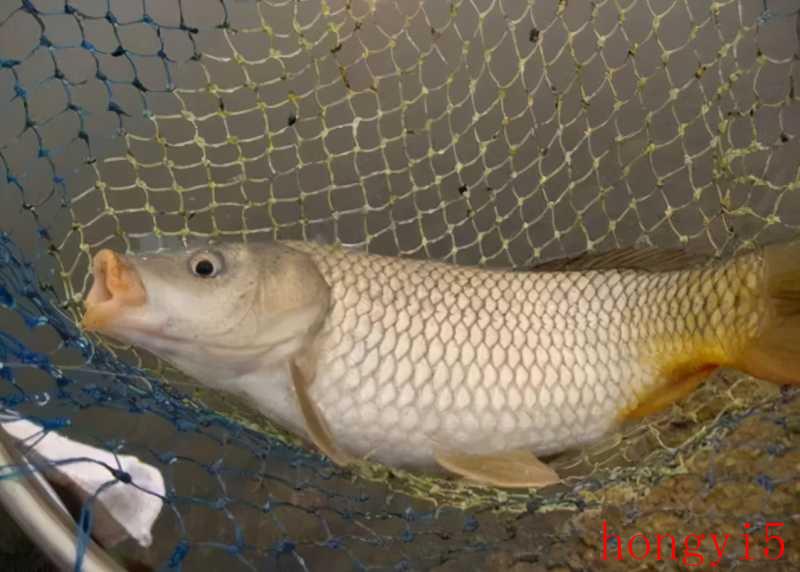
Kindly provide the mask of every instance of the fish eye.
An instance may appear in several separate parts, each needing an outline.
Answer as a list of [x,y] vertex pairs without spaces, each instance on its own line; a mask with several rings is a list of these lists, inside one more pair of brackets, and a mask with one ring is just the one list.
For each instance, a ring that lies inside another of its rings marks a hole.
[[193,256],[190,261],[190,269],[193,274],[200,278],[212,278],[220,274],[223,268],[223,264],[222,257],[216,253],[210,252],[202,252]]

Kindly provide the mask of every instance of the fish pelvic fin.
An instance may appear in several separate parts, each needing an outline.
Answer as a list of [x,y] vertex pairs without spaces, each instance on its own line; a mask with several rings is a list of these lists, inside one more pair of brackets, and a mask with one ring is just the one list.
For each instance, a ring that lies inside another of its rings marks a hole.
[[294,358],[288,362],[295,393],[305,424],[306,430],[310,439],[319,450],[336,464],[340,466],[345,466],[354,462],[354,458],[337,446],[322,413],[311,397],[308,390],[314,378],[304,371]]
[[800,384],[800,242],[771,245],[764,248],[762,256],[763,262],[762,293],[764,310],[761,317],[761,322],[754,337],[742,344],[742,348],[735,357],[735,367],[755,377],[778,384]]
[[438,464],[445,469],[467,480],[478,484],[504,488],[539,488],[560,482],[560,478],[554,469],[545,464],[529,451],[525,450],[514,450],[482,455],[451,452],[436,449],[435,457]]

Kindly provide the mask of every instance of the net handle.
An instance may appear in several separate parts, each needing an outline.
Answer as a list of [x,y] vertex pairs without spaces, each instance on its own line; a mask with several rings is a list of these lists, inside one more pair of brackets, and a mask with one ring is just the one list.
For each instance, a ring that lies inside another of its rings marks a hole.
[[[29,475],[16,478],[0,478],[0,502],[19,526],[44,554],[61,570],[75,570],[78,546],[77,527],[69,513],[52,488],[20,452],[15,451],[4,431],[0,430],[0,467],[19,466],[31,470]],[[86,545],[81,567],[82,572],[124,572],[124,568],[117,563],[108,553],[90,538]]]

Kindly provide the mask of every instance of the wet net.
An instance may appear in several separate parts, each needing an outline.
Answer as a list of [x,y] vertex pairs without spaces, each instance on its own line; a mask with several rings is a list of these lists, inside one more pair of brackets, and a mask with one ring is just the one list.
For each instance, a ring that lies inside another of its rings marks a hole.
[[[0,396],[0,405],[65,435],[119,454],[133,454],[161,470],[168,485],[150,549],[128,542],[114,548],[114,555],[158,569],[459,569],[569,570],[708,565],[796,570],[800,556],[797,516],[800,512],[800,406],[796,393],[727,371],[669,410],[582,451],[569,452],[553,460],[565,481],[544,491],[511,493],[370,466],[347,472],[305,449],[229,396],[205,392],[153,357],[103,338],[87,337],[76,326],[90,281],[89,258],[101,247],[137,252],[204,239],[250,240],[261,237],[347,243],[377,253],[521,268],[542,260],[633,245],[672,246],[723,257],[748,246],[797,237],[800,211],[800,10],[791,0],[262,0],[6,0],[0,7]],[[654,553],[657,533],[677,538],[676,556]],[[721,553],[709,536],[728,533],[731,538]],[[91,519],[83,518],[75,536],[85,537]],[[124,484],[124,475],[109,471],[109,483]],[[20,477],[13,467],[4,467],[0,478]]]

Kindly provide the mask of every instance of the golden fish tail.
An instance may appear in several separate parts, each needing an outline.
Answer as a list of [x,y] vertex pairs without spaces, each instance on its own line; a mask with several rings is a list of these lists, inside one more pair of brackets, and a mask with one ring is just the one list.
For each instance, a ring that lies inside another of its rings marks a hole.
[[760,289],[762,298],[760,324],[754,336],[742,345],[733,365],[755,377],[780,384],[800,384],[800,243],[767,246],[762,255],[763,274]]

